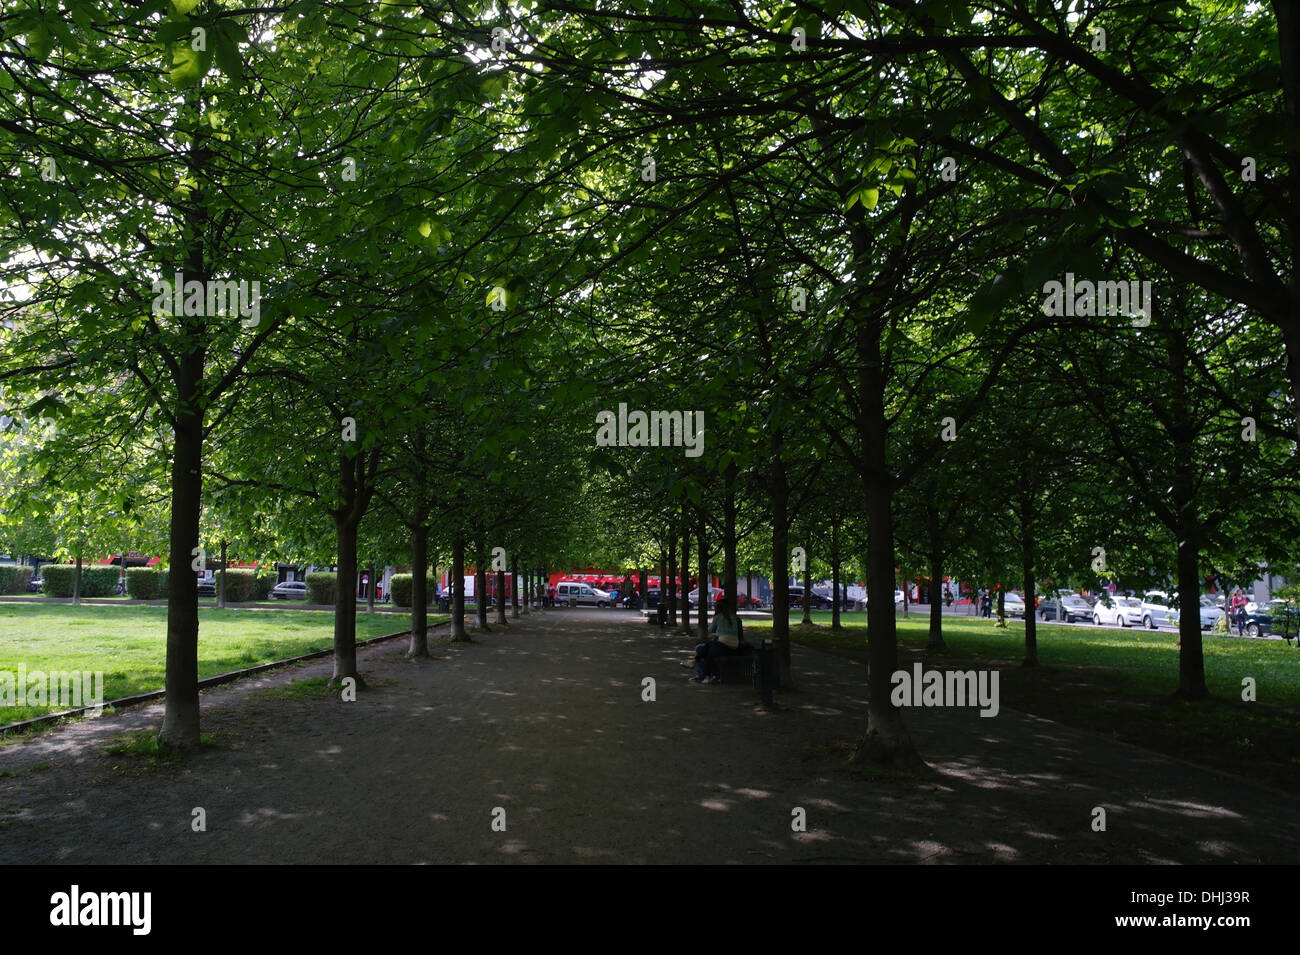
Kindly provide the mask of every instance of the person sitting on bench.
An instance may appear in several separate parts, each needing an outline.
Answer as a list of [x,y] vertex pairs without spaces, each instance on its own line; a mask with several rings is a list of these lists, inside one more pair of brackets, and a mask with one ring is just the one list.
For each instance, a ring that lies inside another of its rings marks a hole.
[[695,647],[695,665],[696,675],[691,678],[692,682],[703,683],[718,684],[722,682],[717,659],[722,656],[742,653],[747,646],[744,642],[742,623],[735,610],[734,602],[724,598],[717,606],[717,611],[707,631],[714,636],[708,642],[699,644]]

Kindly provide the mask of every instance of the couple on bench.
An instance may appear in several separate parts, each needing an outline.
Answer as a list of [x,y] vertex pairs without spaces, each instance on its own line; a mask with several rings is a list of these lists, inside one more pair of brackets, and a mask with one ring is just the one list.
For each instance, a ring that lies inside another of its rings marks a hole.
[[690,682],[716,684],[722,683],[718,659],[724,656],[736,656],[752,653],[752,646],[744,642],[741,622],[736,612],[734,601],[725,597],[717,606],[716,612],[708,631],[713,636],[709,641],[696,646],[694,659],[695,673]]

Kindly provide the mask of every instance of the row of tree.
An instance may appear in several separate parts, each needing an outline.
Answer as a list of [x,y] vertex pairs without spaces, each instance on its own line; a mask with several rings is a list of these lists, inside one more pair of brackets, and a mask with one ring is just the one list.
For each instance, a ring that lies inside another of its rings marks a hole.
[[[0,232],[9,302],[0,386],[22,432],[6,431],[27,485],[6,513],[56,515],[69,543],[103,514],[167,527],[173,567],[216,538],[255,554],[324,555],[349,580],[362,552],[422,568],[438,554],[484,566],[498,546],[523,568],[591,560],[721,570],[732,591],[738,566],[784,580],[796,546],[833,567],[856,564],[867,581],[871,703],[862,753],[887,762],[915,756],[887,683],[898,659],[892,596],[900,570],[1018,582],[1031,604],[1037,581],[1119,571],[1198,593],[1208,572],[1294,561],[1296,403],[1300,395],[1300,292],[1295,288],[1297,20],[1289,5],[968,3],[939,0],[751,7],[678,0],[631,12],[583,2],[369,4],[314,0],[261,10],[214,0],[79,5],[70,22],[33,6],[4,5],[1,67]],[[197,744],[197,596],[181,574],[170,576],[165,742]],[[596,421],[620,407],[704,414],[703,448],[604,445]],[[1206,693],[1199,631],[1184,614],[1178,689],[1192,699]],[[335,677],[356,676],[351,589],[340,589]],[[787,591],[777,585],[775,638],[790,681]],[[154,282],[179,277],[183,306],[159,308]],[[245,282],[239,308],[213,309],[232,282]],[[1026,621],[1026,662],[1037,660],[1033,622]]]

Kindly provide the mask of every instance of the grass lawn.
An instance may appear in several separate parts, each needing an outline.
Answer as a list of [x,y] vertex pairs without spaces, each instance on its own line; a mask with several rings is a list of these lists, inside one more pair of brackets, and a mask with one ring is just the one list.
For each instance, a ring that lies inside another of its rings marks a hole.
[[[157,606],[74,606],[58,604],[0,603],[0,670],[15,673],[20,663],[31,671],[103,671],[105,700],[163,688],[165,667],[166,607]],[[334,617],[331,612],[200,608],[199,674],[201,678],[331,647]],[[357,613],[358,640],[395,632],[409,625],[409,614],[369,614]],[[7,706],[0,708],[0,724],[14,722],[62,709],[57,706]],[[447,619],[430,615],[430,624]]]
[[[1300,649],[1281,641],[1203,635],[1206,680],[1212,699],[1191,703],[1177,698],[1179,652],[1174,632],[1037,625],[1039,667],[1023,668],[1024,621],[1012,620],[1004,631],[987,619],[944,615],[945,651],[927,651],[928,615],[898,619],[900,668],[910,669],[915,660],[939,669],[998,668],[1002,705],[1191,761],[1216,767],[1294,792],[1300,785]],[[842,613],[843,632],[830,631],[830,611],[813,613],[814,627],[798,628],[801,614],[792,615],[792,641],[866,661],[865,613]],[[1245,677],[1254,678],[1256,703],[1241,700]],[[745,622],[755,630],[770,628],[770,621]]]

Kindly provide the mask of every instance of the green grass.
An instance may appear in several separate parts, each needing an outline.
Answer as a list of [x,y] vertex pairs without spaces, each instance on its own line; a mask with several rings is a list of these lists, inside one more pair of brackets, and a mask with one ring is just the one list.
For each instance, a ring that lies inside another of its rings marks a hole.
[[[16,672],[20,662],[29,671],[103,671],[105,700],[163,688],[166,652],[166,608],[150,606],[74,606],[58,604],[1,603],[0,608],[0,671]],[[200,608],[199,674],[202,678],[331,647],[334,617],[331,612]],[[409,627],[409,614],[361,614],[357,615],[357,639],[367,639]],[[0,709],[0,723],[14,722],[59,710],[59,706],[7,706]],[[430,615],[430,625],[446,619]]]
[[[1300,785],[1300,650],[1281,641],[1203,635],[1206,681],[1212,698],[1190,703],[1175,696],[1178,686],[1179,649],[1173,631],[1071,627],[1040,623],[1037,628],[1039,667],[1024,669],[1024,622],[1016,619],[1000,630],[989,619],[944,615],[945,651],[927,651],[928,615],[898,615],[899,665],[907,670],[915,660],[942,669],[997,668],[1000,672],[1000,699],[1004,706],[1096,732],[1177,757],[1214,766],[1290,790]],[[843,631],[830,631],[831,612],[813,612],[814,628],[799,628],[800,614],[792,616],[791,640],[866,661],[865,613],[842,613]],[[1242,701],[1242,678],[1254,677],[1256,702]],[[770,629],[771,621],[746,621],[746,628]]]

